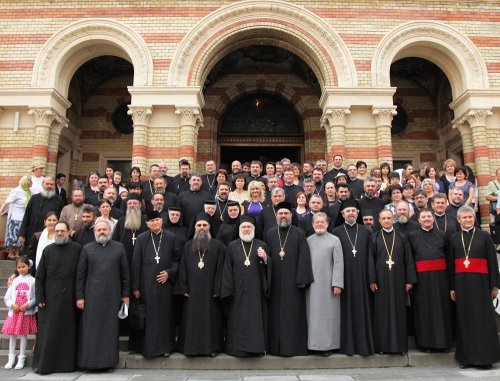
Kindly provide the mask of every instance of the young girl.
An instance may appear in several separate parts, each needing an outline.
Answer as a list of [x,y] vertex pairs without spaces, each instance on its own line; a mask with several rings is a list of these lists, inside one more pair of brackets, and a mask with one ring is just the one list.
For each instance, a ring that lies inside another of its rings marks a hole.
[[29,274],[30,260],[25,256],[20,256],[16,262],[16,266],[19,276],[15,278],[11,285],[8,289],[4,298],[4,302],[9,309],[8,315],[5,321],[2,329],[2,333],[10,337],[8,361],[4,369],[11,369],[15,361],[15,355],[16,339],[19,335],[20,341],[20,352],[15,369],[20,369],[24,368],[26,357],[26,353],[27,335],[37,333],[37,327],[35,314],[37,309],[35,303],[35,279]]

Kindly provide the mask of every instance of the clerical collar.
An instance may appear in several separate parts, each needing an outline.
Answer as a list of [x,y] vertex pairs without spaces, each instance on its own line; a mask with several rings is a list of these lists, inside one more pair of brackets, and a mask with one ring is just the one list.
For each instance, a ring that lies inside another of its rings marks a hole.
[[371,199],[375,198],[375,194],[374,193],[373,197],[370,197],[365,193],[363,197],[366,198]]
[[439,214],[435,213],[436,218],[437,217],[441,217],[445,216],[446,213]]
[[427,232],[431,231],[432,229],[433,231],[433,227],[432,227],[429,229],[427,229],[421,226],[421,229]]
[[152,231],[150,231],[151,233],[157,236],[161,234],[162,233],[162,229],[161,229],[156,233]]
[[470,233],[474,228],[474,226],[468,229],[466,229],[462,227],[462,231],[467,232],[465,233]]
[[356,222],[352,223],[354,224],[347,223],[349,222],[345,221],[345,224],[351,227],[355,226],[356,224]]
[[389,229],[391,230],[383,228],[381,229],[387,233],[391,233],[394,229],[394,228]]

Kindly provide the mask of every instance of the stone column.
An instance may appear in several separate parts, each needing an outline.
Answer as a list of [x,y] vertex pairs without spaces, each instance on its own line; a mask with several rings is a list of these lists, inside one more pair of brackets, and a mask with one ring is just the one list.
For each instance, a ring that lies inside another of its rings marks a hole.
[[136,166],[140,168],[143,173],[147,172],[148,148],[148,136],[149,120],[152,114],[153,107],[143,107],[129,106],[128,114],[132,117],[134,130],[133,135],[132,160],[132,166]]
[[489,152],[486,127],[486,119],[493,114],[489,109],[474,109],[476,110],[471,110],[464,115],[464,119],[468,122],[472,132],[472,139],[475,162],[475,174],[478,182],[479,190],[478,203],[480,203],[481,218],[481,222],[483,226],[487,227],[489,223],[489,219],[488,204],[485,200],[486,194],[487,193],[486,188],[489,181],[491,181],[493,175],[490,167]]
[[329,108],[325,110],[321,120],[321,125],[325,128],[326,134],[326,144],[329,157],[333,158],[334,155],[339,154],[345,157],[346,155],[346,142],[345,131],[347,114],[348,115],[352,112],[347,108]]
[[458,129],[461,135],[463,155],[464,155],[464,164],[469,166],[475,170],[475,162],[474,147],[472,137],[472,131],[470,127],[463,118],[453,124],[453,128]]
[[[34,120],[34,135],[32,161],[35,162],[41,162],[46,166],[45,175],[48,176],[55,176],[55,173],[57,161],[57,153],[59,142],[59,137],[64,123],[67,126],[66,118],[59,115],[51,108],[34,108],[29,110],[28,114],[33,116]],[[56,130],[52,133],[51,129],[54,122],[56,122]],[[60,123],[62,125],[58,127]]]
[[392,141],[391,132],[392,124],[391,124],[393,117],[397,114],[396,110],[396,106],[389,106],[391,107],[378,108],[372,106],[372,114],[375,119],[377,146],[377,154],[379,163],[387,162],[393,167],[393,160]]
[[179,158],[188,160],[193,168],[196,168],[198,131],[203,125],[203,117],[199,108],[197,107],[177,107],[175,113],[179,116],[180,122],[180,135],[179,154]]

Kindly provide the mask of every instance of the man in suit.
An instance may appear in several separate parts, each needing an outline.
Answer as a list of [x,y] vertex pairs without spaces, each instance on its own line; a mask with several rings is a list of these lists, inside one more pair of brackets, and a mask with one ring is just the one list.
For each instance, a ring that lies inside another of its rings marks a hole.
[[66,191],[63,187],[64,184],[66,180],[66,175],[62,173],[58,173],[56,176],[56,194],[60,196],[63,201],[64,205],[67,205],[67,196]]

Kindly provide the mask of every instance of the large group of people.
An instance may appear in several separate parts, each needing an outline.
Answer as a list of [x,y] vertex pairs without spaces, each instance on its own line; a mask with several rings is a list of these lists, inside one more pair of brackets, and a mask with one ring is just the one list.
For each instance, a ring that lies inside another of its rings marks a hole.
[[[204,174],[193,172],[187,159],[179,161],[179,174],[169,177],[166,163],[152,164],[146,177],[138,167],[132,167],[128,183],[122,174],[107,166],[104,176],[92,171],[84,183],[75,179],[67,196],[64,190],[65,176],[43,177],[43,165],[34,164],[32,176],[23,176],[0,210],[9,210],[7,229],[8,258],[16,259],[16,274],[11,275],[5,301],[10,311],[1,332],[11,337],[7,367],[24,368],[26,353],[26,335],[37,333],[32,365],[35,372],[43,374],[81,369],[98,370],[113,369],[118,363],[119,334],[129,336],[128,349],[150,359],[177,351],[187,356],[217,356],[221,351],[237,357],[272,355],[291,356],[342,354],[368,356],[378,353],[399,354],[408,352],[408,334],[414,334],[419,349],[430,352],[447,352],[455,345],[455,355],[461,366],[488,367],[500,360],[500,348],[491,300],[497,296],[500,279],[494,244],[489,234],[481,229],[477,216],[479,204],[476,179],[469,167],[458,167],[453,160],[446,160],[442,170],[423,163],[416,170],[410,163],[393,172],[387,162],[370,170],[363,160],[344,168],[342,155],[334,155],[330,171],[326,160],[296,164],[287,159],[269,163],[233,161],[230,170],[218,169],[214,160],[207,160]],[[500,169],[486,196],[492,213],[500,212],[498,197]],[[20,353],[15,366],[16,336],[21,340]]]

